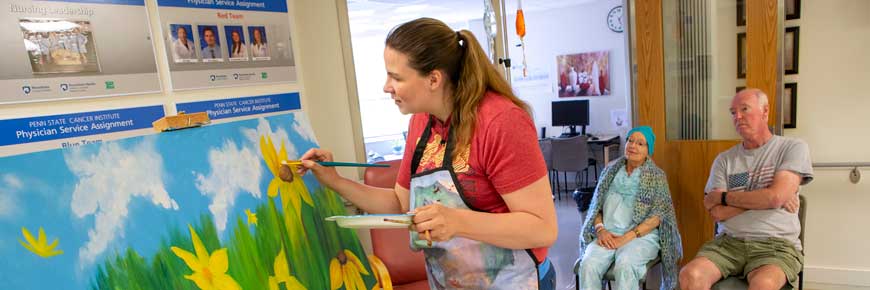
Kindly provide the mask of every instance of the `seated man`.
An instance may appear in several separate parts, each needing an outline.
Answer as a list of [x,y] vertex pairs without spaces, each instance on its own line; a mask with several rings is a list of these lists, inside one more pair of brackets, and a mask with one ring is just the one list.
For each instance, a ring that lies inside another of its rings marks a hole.
[[735,276],[748,279],[750,289],[779,289],[788,283],[794,288],[803,263],[802,246],[799,239],[800,225],[797,213],[799,205],[799,187],[810,182],[813,176],[810,154],[807,144],[801,140],[773,135],[767,127],[769,108],[767,96],[759,89],[747,89],[738,93],[732,100],[730,109],[734,126],[742,139],[741,143],[718,155],[712,166],[705,192],[704,205],[718,225],[719,231],[715,239],[706,243],[699,251],[696,257],[682,269],[679,277],[681,289],[708,289],[720,279]]

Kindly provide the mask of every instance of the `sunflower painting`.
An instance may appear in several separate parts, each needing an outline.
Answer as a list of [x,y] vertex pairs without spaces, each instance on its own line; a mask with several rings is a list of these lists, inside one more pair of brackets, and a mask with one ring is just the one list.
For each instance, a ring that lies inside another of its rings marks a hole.
[[313,176],[294,175],[290,183],[279,178],[281,161],[297,159],[305,151],[317,145],[303,112],[290,113],[210,125],[199,128],[101,142],[69,148],[0,157],[0,255],[5,262],[0,264],[0,289],[166,289],[199,290],[274,289],[381,289],[380,281],[390,281],[385,269],[376,269],[364,251],[355,232],[324,221],[325,216],[346,215],[344,204],[336,193],[319,185]]

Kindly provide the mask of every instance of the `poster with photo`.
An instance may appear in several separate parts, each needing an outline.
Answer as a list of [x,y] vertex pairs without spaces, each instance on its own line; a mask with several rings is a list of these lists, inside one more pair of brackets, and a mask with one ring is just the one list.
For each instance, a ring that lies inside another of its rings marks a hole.
[[149,93],[161,91],[148,19],[143,0],[56,0],[52,1],[8,0],[8,8],[0,9],[0,25],[9,29],[0,30],[0,40],[6,48],[0,58],[0,104],[33,102]]
[[192,25],[188,24],[170,24],[170,37],[172,40],[170,50],[172,54],[172,59],[175,63],[198,62],[196,51],[196,47],[194,44]]
[[173,29],[173,24],[188,24],[192,30],[192,40],[196,43],[196,56],[190,57],[199,61],[171,61],[169,67],[172,90],[180,90],[293,82],[297,81],[295,60],[293,55],[291,31],[287,2],[281,0],[224,1],[174,0],[157,0],[158,12],[165,39],[167,53],[173,51],[178,31]]
[[34,74],[57,73],[99,72],[99,65],[89,21],[79,21],[68,19],[19,19],[19,25],[22,30],[24,45],[27,50],[30,64]]
[[247,53],[248,49],[246,44],[248,43],[245,39],[244,28],[241,26],[227,25],[229,26],[224,26],[225,32],[226,37],[227,35],[227,53],[230,61],[247,61],[248,57]]
[[599,51],[597,52],[592,52],[564,55],[557,56],[557,66],[559,78],[557,84],[559,97],[602,96],[610,95],[611,88],[609,74],[609,51]]
[[252,59],[256,61],[265,60],[271,60],[270,56],[267,37],[266,31],[264,26],[250,26],[248,27],[250,38],[252,57]]
[[218,34],[218,30],[216,25],[198,25],[200,43],[201,57],[203,62],[222,62],[223,60],[221,49],[221,40]]

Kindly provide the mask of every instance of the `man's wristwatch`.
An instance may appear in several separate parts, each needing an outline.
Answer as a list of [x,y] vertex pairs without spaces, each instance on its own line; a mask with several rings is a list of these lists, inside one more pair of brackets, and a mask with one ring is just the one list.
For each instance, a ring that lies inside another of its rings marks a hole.
[[721,205],[726,206],[728,206],[727,201],[727,193],[729,192],[722,192],[721,197]]

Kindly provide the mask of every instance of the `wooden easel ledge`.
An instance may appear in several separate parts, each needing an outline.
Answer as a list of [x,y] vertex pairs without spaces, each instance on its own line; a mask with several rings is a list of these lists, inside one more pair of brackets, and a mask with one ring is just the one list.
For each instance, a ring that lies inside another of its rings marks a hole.
[[166,116],[157,120],[152,123],[152,127],[157,131],[162,132],[179,130],[188,128],[199,127],[210,123],[210,118],[206,112],[199,112],[186,114],[183,110],[176,115],[170,116]]

